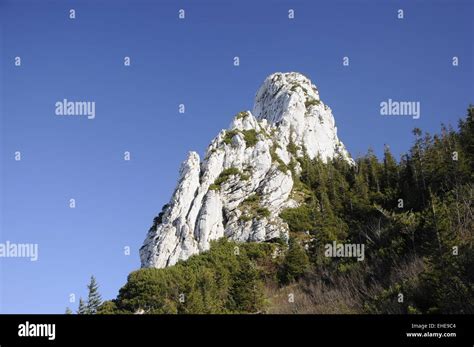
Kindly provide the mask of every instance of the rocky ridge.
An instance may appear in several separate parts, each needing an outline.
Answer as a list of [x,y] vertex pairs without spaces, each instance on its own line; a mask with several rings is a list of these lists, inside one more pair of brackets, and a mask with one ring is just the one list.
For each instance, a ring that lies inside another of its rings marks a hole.
[[294,177],[300,170],[298,159],[306,155],[310,158],[318,156],[325,160],[340,156],[353,164],[352,159],[337,135],[337,130],[331,109],[320,100],[317,88],[302,73],[274,73],[267,78],[256,94],[253,111],[241,112],[235,116],[229,128],[221,131],[208,147],[205,157],[202,161],[196,152],[191,152],[181,166],[178,184],[169,202],[155,219],[140,250],[141,266],[161,268],[172,265],[193,255],[210,249],[210,241],[225,237],[242,242],[262,242],[288,236],[288,225],[278,216],[283,209],[298,206],[298,200],[293,195]]

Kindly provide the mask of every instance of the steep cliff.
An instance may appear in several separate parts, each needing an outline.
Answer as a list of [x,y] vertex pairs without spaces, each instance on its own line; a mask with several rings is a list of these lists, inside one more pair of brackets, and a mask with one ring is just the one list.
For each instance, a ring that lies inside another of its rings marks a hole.
[[266,79],[256,95],[253,111],[242,112],[235,116],[229,128],[221,131],[208,147],[205,158],[201,161],[197,152],[190,152],[180,171],[180,176],[177,187],[170,201],[156,218],[140,250],[141,267],[166,267],[195,254],[209,249],[210,241],[224,236],[240,242],[260,242],[288,236],[288,226],[278,215],[284,208],[297,206],[298,202],[293,197],[293,177],[300,169],[298,159],[306,155],[311,158],[319,155],[324,159],[341,156],[349,162],[353,162],[343,144],[337,137],[337,130],[331,109],[320,100],[318,91],[308,78],[298,73],[274,73]]

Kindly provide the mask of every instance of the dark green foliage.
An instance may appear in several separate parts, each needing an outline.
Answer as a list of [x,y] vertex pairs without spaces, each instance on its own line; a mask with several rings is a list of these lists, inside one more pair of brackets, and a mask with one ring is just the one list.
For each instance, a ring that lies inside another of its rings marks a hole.
[[88,312],[86,304],[82,298],[80,298],[79,301],[79,305],[78,309],[77,314],[88,314]]
[[117,308],[116,303],[112,300],[107,300],[102,303],[97,310],[97,314],[115,314],[120,313]]
[[241,176],[241,172],[236,168],[235,167],[231,167],[222,171],[221,173],[215,181],[210,187],[209,189],[213,190],[217,190],[221,188],[222,183],[226,182],[230,177],[234,175],[238,175]]
[[297,232],[301,232],[310,231],[314,230],[315,226],[313,215],[313,211],[310,207],[306,205],[301,206],[296,208],[288,208],[281,212],[280,216],[289,226],[290,230]]
[[[324,164],[320,158],[312,160],[305,158],[300,161],[302,171],[293,192],[303,204],[299,208],[283,210],[280,216],[288,223],[291,233],[301,234],[310,230],[312,241],[309,255],[319,274],[358,273],[363,266],[366,278],[361,279],[360,286],[372,285],[367,291],[372,290],[378,294],[361,296],[365,312],[390,313],[474,313],[473,239],[474,222],[472,216],[473,176],[473,110],[470,106],[467,119],[459,122],[459,133],[442,125],[441,135],[423,135],[420,129],[414,129],[415,142],[410,151],[397,163],[387,146],[381,163],[371,150],[352,167],[340,159],[335,159]],[[366,257],[364,265],[351,258],[326,258],[323,254],[324,245],[335,240],[352,243],[363,243],[366,247]],[[407,278],[399,278],[397,274],[404,271],[400,267],[413,270]],[[397,296],[401,291],[406,299],[403,304],[398,303]],[[459,254],[453,255],[453,247],[457,247]]]
[[[255,146],[258,141],[257,134],[258,136],[258,134],[255,129],[248,129],[250,130],[245,130],[241,131],[242,134],[246,143],[246,147],[251,147]],[[239,130],[234,129],[232,130],[227,130],[223,139],[224,143],[229,144],[229,146],[232,142],[232,138],[236,135],[239,134]],[[240,117],[244,117],[245,114],[241,115],[242,113],[237,116]]]
[[96,314],[97,310],[101,304],[102,302],[101,296],[98,291],[98,285],[96,280],[94,276],[91,276],[91,278],[90,282],[87,287],[88,289],[87,311],[88,314]]
[[209,190],[218,190],[220,189],[220,185],[218,185],[214,183],[209,186]]
[[[297,151],[301,148],[295,144],[291,139],[290,141],[287,146],[287,151],[291,154],[296,157],[297,155]],[[289,137],[291,138],[291,136]]]
[[250,178],[250,174],[244,173],[240,173],[240,179],[244,181],[249,180]]
[[461,153],[464,157],[462,161],[463,165],[464,172],[469,173],[470,171],[471,181],[474,177],[474,114],[474,105],[470,105],[468,109],[466,120],[460,120],[459,125],[459,135],[458,147],[460,147],[462,151]]
[[[228,313],[232,312],[253,313],[264,309],[262,276],[264,272],[261,267],[267,266],[276,245],[272,244],[240,244],[223,239],[212,242],[210,251],[192,257],[184,262],[180,262],[174,266],[162,269],[141,269],[130,274],[127,283],[120,291],[116,303],[117,309],[124,313],[133,313],[142,309],[146,313]],[[243,279],[247,283],[240,283]],[[237,296],[232,297],[231,292]]]
[[278,165],[278,169],[283,172],[287,172],[289,168],[288,167],[278,155],[276,152],[276,147],[274,146],[270,149],[271,159],[272,157],[272,162],[276,162]]
[[256,129],[251,129],[249,130],[243,130],[242,132],[244,136],[244,138],[247,147],[251,147],[255,146],[258,141]]
[[228,305],[231,312],[240,313],[258,313],[264,306],[263,284],[259,277],[260,277],[260,273],[250,261],[246,264],[242,264],[237,272],[232,279],[232,285],[229,291],[229,296],[230,300]]
[[225,143],[229,145],[232,143],[232,138],[239,133],[237,130],[227,130],[226,132],[223,140],[224,142]]
[[270,217],[271,213],[270,212],[267,208],[263,207],[258,207],[256,211],[257,216],[263,217],[267,218]]
[[320,100],[312,99],[313,98],[309,99],[309,97],[305,102],[305,108],[307,109],[311,106],[315,105],[319,105],[320,104]]
[[304,249],[296,239],[290,237],[289,244],[289,248],[281,268],[280,274],[280,278],[281,282],[285,284],[293,282],[299,278],[308,270],[309,266],[309,260],[307,255]]
[[252,194],[239,205],[239,208],[242,212],[242,216],[241,214],[240,220],[245,221],[249,221],[255,218],[259,219],[268,217],[272,214],[270,212],[267,208],[260,206],[260,196],[257,194]]
[[[289,225],[290,237],[288,248],[284,239],[272,243],[250,243],[240,244],[223,240],[213,242],[210,250],[166,269],[143,269],[132,273],[116,300],[102,305],[97,312],[132,313],[143,309],[146,313],[254,313],[258,312],[363,313],[396,313],[400,314],[435,313],[474,313],[474,220],[473,216],[474,128],[473,109],[470,105],[467,118],[459,122],[459,131],[443,126],[439,135],[424,134],[418,129],[414,130],[414,143],[409,152],[396,161],[387,146],[380,161],[371,149],[352,166],[340,157],[326,162],[319,157],[311,160],[306,156],[297,160],[302,170],[298,176],[292,169],[294,182],[292,197],[300,207],[282,210],[280,217]],[[365,244],[365,259],[359,262],[354,258],[325,257],[324,246],[333,242]],[[269,216],[270,212],[261,206],[259,194],[253,194],[239,205],[244,221]],[[217,189],[232,175],[243,175],[236,169],[226,169],[209,189]],[[272,159],[285,172],[295,167],[296,161],[286,165],[277,157],[274,146],[271,151]],[[303,304],[288,304],[287,292],[296,292]],[[290,142],[288,150],[294,154],[300,149]],[[270,294],[264,299],[263,285]],[[403,303],[397,300],[400,294],[404,297]],[[179,300],[181,293],[186,300]]]
[[257,204],[261,203],[260,202],[260,196],[257,194],[252,194],[244,200],[244,203],[248,204],[253,206],[254,203]]
[[[88,298],[85,302],[81,297],[79,300],[79,305],[78,309],[77,314],[94,314],[98,313],[99,308],[102,304],[102,299],[100,294],[98,291],[98,285],[96,280],[94,276],[91,276],[90,282],[87,286],[88,290]],[[65,313],[73,313],[68,307]]]

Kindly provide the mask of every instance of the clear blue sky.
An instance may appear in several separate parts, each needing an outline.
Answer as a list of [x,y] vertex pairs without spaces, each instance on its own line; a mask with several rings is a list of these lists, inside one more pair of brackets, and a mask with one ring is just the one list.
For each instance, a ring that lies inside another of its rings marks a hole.
[[[255,92],[267,75],[277,71],[298,71],[304,73],[318,86],[322,100],[333,109],[339,135],[353,156],[364,154],[370,146],[379,154],[388,143],[397,156],[408,149],[412,141],[411,129],[416,126],[430,132],[437,131],[441,122],[455,125],[473,99],[473,1],[270,1],[236,2],[227,6],[218,1],[85,1],[0,1],[1,175],[0,242],[39,243],[39,260],[0,258],[0,313],[62,313],[67,305],[76,310],[77,304],[70,304],[68,295],[86,296],[86,285],[92,273],[97,277],[104,299],[114,298],[130,272],[140,267],[138,250],[154,217],[168,200],[175,186],[179,167],[189,150],[196,150],[201,154],[219,130],[228,126],[234,113],[252,108]],[[64,99],[96,101],[96,119],[90,120],[81,117],[63,118],[55,115],[54,102]],[[379,103],[389,99],[421,102],[421,118],[384,117],[379,114]],[[296,17],[292,22],[286,18],[289,7],[295,9]],[[182,22],[176,17],[180,8],[186,9],[186,19]],[[405,10],[405,20],[396,19],[398,7]],[[123,56],[131,56],[132,66],[123,67]],[[69,8],[76,9],[76,20],[67,19]],[[122,158],[124,151],[130,151],[133,159],[126,163]],[[350,67],[342,67],[342,56],[350,56]],[[22,161],[14,162],[14,151],[22,151]],[[241,67],[233,67],[233,56],[240,56]],[[460,66],[452,67],[452,56],[459,56]],[[186,114],[178,114],[179,103],[186,104]],[[69,198],[76,198],[77,208],[69,209]],[[15,56],[22,58],[22,67],[13,66]],[[123,246],[131,246],[131,256],[123,255]]]

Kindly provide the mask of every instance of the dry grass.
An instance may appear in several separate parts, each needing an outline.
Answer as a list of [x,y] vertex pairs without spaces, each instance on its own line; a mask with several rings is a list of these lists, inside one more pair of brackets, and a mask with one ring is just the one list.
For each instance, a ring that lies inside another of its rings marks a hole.
[[[306,278],[286,287],[281,288],[274,284],[266,286],[266,294],[269,303],[267,313],[276,314],[353,314],[368,313],[363,309],[366,301],[380,294],[386,287],[375,279],[367,282],[366,275],[368,268],[362,267],[349,273],[340,274],[329,276],[329,281],[323,280],[321,274],[309,274]],[[394,267],[390,277],[390,283],[396,283],[404,280],[417,278],[425,266],[421,258],[415,257]],[[294,302],[289,301],[291,294]]]

